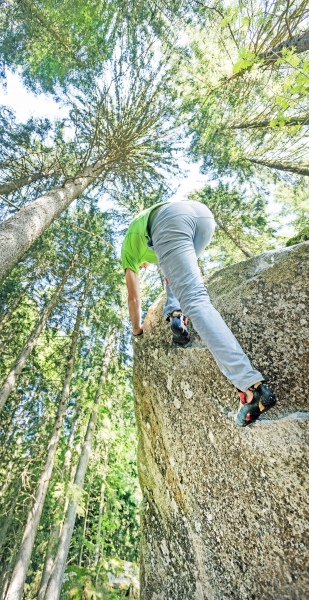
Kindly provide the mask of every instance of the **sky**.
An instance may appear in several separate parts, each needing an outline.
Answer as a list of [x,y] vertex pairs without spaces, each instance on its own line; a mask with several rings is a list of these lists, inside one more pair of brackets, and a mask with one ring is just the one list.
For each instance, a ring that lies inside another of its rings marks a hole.
[[18,75],[7,71],[6,76],[6,87],[0,86],[0,105],[5,105],[11,108],[15,111],[17,120],[23,122],[32,117],[41,118],[47,117],[51,120],[68,116],[68,109],[55,102],[52,95],[43,93],[36,95],[26,89]]
[[[7,84],[5,88],[0,85],[0,106],[4,105],[13,109],[19,122],[23,122],[32,117],[43,118],[47,118],[52,121],[58,118],[64,118],[68,116],[68,108],[59,102],[55,101],[54,97],[50,94],[41,93],[36,95],[32,92],[26,89],[18,75],[8,71],[7,74]],[[170,199],[172,201],[179,201],[184,200],[191,191],[196,190],[202,187],[207,183],[211,185],[213,182],[207,176],[203,175],[199,172],[199,164],[190,162],[182,158],[179,162],[179,166],[184,175],[175,177],[171,182],[177,189],[175,193]],[[280,209],[280,205],[271,199],[267,208],[267,212],[275,216]],[[106,197],[99,201],[99,207],[103,211],[110,207],[108,199]],[[287,227],[282,230],[282,235],[293,235],[293,228]]]
[[[52,121],[56,119],[64,118],[68,116],[68,108],[55,101],[52,95],[43,93],[35,95],[33,92],[27,90],[23,84],[19,76],[9,71],[7,74],[7,83],[6,88],[0,86],[0,104],[9,107],[15,111],[16,117],[19,122],[26,122],[30,117],[43,118],[47,118]],[[174,201],[179,201],[185,199],[188,193],[205,185],[210,180],[199,172],[199,165],[196,163],[189,163],[185,159],[181,159],[179,165],[185,176],[175,178],[175,187],[179,186],[176,192],[170,199]]]

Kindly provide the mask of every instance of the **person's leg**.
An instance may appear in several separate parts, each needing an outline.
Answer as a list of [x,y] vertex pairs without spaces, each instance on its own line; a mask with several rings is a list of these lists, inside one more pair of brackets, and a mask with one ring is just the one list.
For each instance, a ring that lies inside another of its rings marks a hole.
[[169,315],[173,313],[175,311],[181,311],[180,303],[173,293],[165,277],[165,288],[167,297],[166,300],[163,311],[164,315],[164,317],[167,321]]
[[[197,228],[194,236],[193,243],[195,251],[197,258],[199,258],[208,244],[209,244],[213,236],[215,228],[215,222],[209,210],[209,218],[208,227]],[[165,320],[167,320],[169,315],[171,315],[175,311],[181,311],[181,307],[179,301],[173,293],[169,285],[167,277],[165,277],[165,284],[166,296],[167,296],[163,311]],[[204,213],[206,207],[202,205],[202,213]]]
[[168,281],[173,294],[179,299],[182,310],[191,320],[194,327],[212,354],[223,374],[239,389],[244,391],[255,383],[263,379],[261,373],[253,369],[248,358],[221,316],[211,303],[199,270],[194,244],[194,239],[197,245],[200,239],[211,239],[214,228],[214,220],[209,210],[202,204],[191,202],[165,204],[156,214],[152,229],[152,241],[161,268]]

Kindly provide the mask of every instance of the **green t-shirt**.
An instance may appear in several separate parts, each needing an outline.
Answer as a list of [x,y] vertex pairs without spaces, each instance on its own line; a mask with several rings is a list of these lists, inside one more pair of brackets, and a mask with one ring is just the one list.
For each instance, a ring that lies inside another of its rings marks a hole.
[[166,203],[167,202],[161,202],[141,212],[134,218],[129,227],[126,234],[122,245],[121,254],[122,265],[124,269],[130,268],[132,270],[137,274],[141,263],[146,262],[157,264],[157,258],[155,252],[146,243],[150,240],[147,227],[150,214],[154,209]]

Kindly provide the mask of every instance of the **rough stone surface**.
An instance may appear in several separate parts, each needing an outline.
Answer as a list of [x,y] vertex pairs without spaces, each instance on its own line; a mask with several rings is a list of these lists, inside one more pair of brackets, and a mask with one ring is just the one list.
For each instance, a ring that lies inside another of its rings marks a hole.
[[233,418],[238,406],[235,390],[219,371],[212,357],[194,332],[191,346],[184,349],[173,345],[169,328],[162,316],[163,293],[149,311],[145,323],[144,336],[134,341],[134,370],[136,409],[139,431],[139,474],[144,496],[142,520],[141,575],[141,600],[303,600],[309,596],[306,562],[306,481],[308,466],[306,460],[305,437],[308,424],[308,378],[305,360],[308,335],[308,276],[307,272],[309,243],[305,243],[287,249],[267,253],[224,269],[209,279],[208,286],[211,299],[223,316],[258,369],[268,376],[278,397],[278,407],[247,428],[236,428]]

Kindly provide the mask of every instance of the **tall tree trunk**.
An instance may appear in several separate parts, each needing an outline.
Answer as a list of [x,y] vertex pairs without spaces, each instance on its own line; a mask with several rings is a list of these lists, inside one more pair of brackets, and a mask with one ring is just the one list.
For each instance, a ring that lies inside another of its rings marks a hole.
[[105,159],[101,159],[91,166],[87,167],[76,177],[66,182],[61,186],[57,186],[39,198],[23,208],[4,222],[0,224],[0,245],[1,249],[0,266],[0,280],[6,276],[17,262],[35,241],[46,229],[75,199],[79,197],[86,188],[94,182],[104,169],[107,161]]
[[0,186],[0,195],[5,194],[3,195],[7,195],[12,192],[17,190],[28,184],[35,182],[46,177],[52,176],[58,172],[56,171],[52,171],[50,172],[40,172],[34,173],[18,178],[14,180],[3,182]]
[[[258,58],[264,61],[260,66],[263,67],[266,65],[271,64],[275,62],[280,58],[282,54],[282,50],[294,48],[297,54],[305,52],[309,49],[309,31],[295,36],[293,36],[279,44],[270,50],[264,52],[258,55]],[[233,74],[228,80],[229,81],[241,76],[252,68],[252,66],[248,66]]]
[[41,333],[47,322],[56,304],[60,294],[67,280],[73,269],[78,256],[75,255],[65,273],[56,291],[52,297],[48,305],[45,309],[37,323],[33,331],[28,339],[14,365],[11,369],[0,390],[0,410],[2,409],[14,386],[17,378],[21,372],[31,352],[35,346]]
[[[94,406],[89,419],[86,433],[74,481],[75,485],[81,490],[83,489],[85,475],[87,468],[98,415],[98,407],[101,401],[102,393],[115,342],[116,333],[114,330],[109,338],[105,355],[102,366],[100,381],[94,401]],[[55,560],[53,571],[49,581],[44,600],[59,600],[64,572],[71,539],[75,523],[77,504],[76,500],[70,500],[67,511]]]
[[[87,526],[88,520],[88,515],[90,499],[90,494],[88,493],[87,497],[87,501],[85,509],[85,512],[83,520],[83,527],[82,538],[80,544],[79,554],[78,561],[78,566],[82,566],[82,559],[84,546],[84,542],[86,537]],[[91,490],[91,485],[90,488]]]
[[85,298],[85,286],[79,303],[76,320],[73,332],[70,350],[68,358],[66,372],[60,402],[58,408],[57,413],[48,447],[45,465],[38,482],[34,504],[30,510],[23,538],[19,550],[15,566],[5,600],[19,600],[22,598],[24,585],[35,538],[52,472],[58,443],[66,410],[67,403],[73,371],[76,350],[82,317],[82,311]]
[[214,211],[212,207],[211,210],[214,215],[215,220],[219,227],[233,242],[246,256],[250,258],[254,256],[254,255],[250,249],[240,240],[230,232],[221,219],[217,215]]
[[25,295],[25,293],[29,287],[31,282],[29,282],[23,289],[22,291],[17,297],[12,305],[7,311],[0,322],[0,331],[2,330],[6,323],[14,312]]
[[261,58],[267,63],[276,61],[280,57],[282,50],[290,48],[294,48],[297,54],[305,52],[309,49],[309,31],[293,36],[279,44],[270,50],[263,53],[258,57]]
[[54,563],[55,554],[59,543],[59,539],[61,530],[61,523],[59,520],[53,524],[49,536],[49,537],[44,564],[37,600],[44,600],[45,595],[47,587],[52,571]]
[[[61,498],[57,506],[57,514],[55,515],[55,519],[51,527],[46,553],[42,575],[37,600],[44,600],[46,590],[52,570],[61,532],[61,523],[66,512],[68,501],[67,503],[67,498]],[[68,478],[72,477],[71,468],[72,451],[74,440],[76,425],[78,419],[74,418],[72,423],[68,445],[63,465],[63,469],[64,477]],[[74,478],[75,472],[73,475],[73,480]]]
[[98,528],[96,544],[95,549],[95,554],[93,564],[96,568],[98,564],[101,557],[102,550],[101,535],[102,521],[104,509],[105,501],[105,494],[106,480],[108,468],[108,461],[109,447],[107,442],[106,444],[105,451],[103,460],[104,464],[104,470],[102,474],[102,479],[100,495],[100,500],[98,520]]
[[[257,128],[262,128],[270,126],[271,120],[267,119],[265,120],[255,121],[242,123],[235,125],[228,126],[227,129],[236,130],[240,129]],[[291,126],[299,124],[305,125],[309,125],[309,114],[299,117],[287,117],[284,121],[284,126]]]
[[279,162],[273,162],[254,159],[248,158],[249,161],[254,164],[265,166],[269,168],[275,169],[287,172],[291,172],[297,175],[309,176],[309,166],[299,166],[291,164]]

